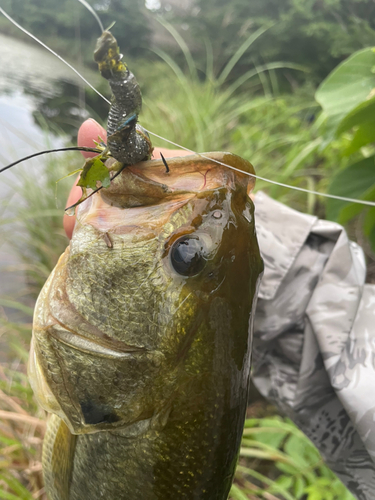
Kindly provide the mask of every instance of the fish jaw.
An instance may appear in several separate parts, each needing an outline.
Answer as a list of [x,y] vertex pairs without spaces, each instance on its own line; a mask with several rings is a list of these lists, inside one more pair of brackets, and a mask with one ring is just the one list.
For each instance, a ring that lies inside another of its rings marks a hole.
[[[125,168],[120,176],[116,177],[109,188],[102,191],[102,196],[111,202],[116,203],[125,208],[132,206],[142,206],[157,203],[166,198],[177,194],[205,192],[225,186],[230,189],[236,186],[245,187],[249,195],[255,185],[255,172],[251,163],[238,156],[231,153],[217,152],[209,152],[185,156],[183,160],[179,157],[167,159],[169,171],[168,172],[162,160],[155,160],[143,161]],[[116,171],[120,169],[122,165],[110,159],[106,165]]]

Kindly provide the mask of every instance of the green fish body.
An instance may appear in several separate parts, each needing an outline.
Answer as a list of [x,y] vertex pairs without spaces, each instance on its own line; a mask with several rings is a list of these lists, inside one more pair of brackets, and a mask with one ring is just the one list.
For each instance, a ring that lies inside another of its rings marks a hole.
[[230,153],[207,153],[210,157],[237,168],[245,173],[233,171],[199,156],[170,159],[168,174],[161,161],[145,161],[127,168],[105,189],[83,202],[79,209],[73,239],[43,288],[36,306],[29,371],[32,386],[39,403],[51,414],[43,450],[43,466],[46,488],[50,500],[227,500],[237,461],[247,402],[250,368],[252,320],[259,277],[263,269],[254,228],[253,205],[247,193],[252,165]]

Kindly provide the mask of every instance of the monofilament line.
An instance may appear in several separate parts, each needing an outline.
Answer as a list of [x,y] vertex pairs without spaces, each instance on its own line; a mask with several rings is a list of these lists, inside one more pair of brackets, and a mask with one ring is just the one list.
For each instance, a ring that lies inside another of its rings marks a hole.
[[328,194],[295,186],[293,186],[275,181],[253,174],[244,171],[215,159],[208,157],[201,153],[198,153],[192,150],[167,139],[150,131],[145,129],[148,133],[171,144],[172,145],[208,160],[216,163],[226,167],[230,169],[249,176],[266,182],[275,185],[303,192],[317,195],[325,197],[349,202],[362,204],[370,206],[375,206],[375,202],[364,200],[355,199],[341,196]]
[[66,65],[78,76],[83,80],[86,85],[87,85],[99,95],[103,99],[109,104],[111,104],[109,100],[107,99],[91,84],[71,65],[60,56],[54,51],[35,36],[29,32],[21,26],[12,18],[0,7],[0,12],[11,22],[18,28],[37,42],[51,53]]
[[104,32],[104,28],[98,15],[91,5],[86,2],[86,0],[77,0],[94,16],[98,23],[102,33]]

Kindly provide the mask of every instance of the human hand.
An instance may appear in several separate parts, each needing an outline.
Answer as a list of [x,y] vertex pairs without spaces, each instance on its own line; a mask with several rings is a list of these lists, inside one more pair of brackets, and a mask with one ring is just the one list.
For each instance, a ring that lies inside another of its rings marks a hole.
[[[94,147],[93,141],[97,141],[99,136],[106,142],[107,136],[105,129],[93,119],[87,119],[81,126],[78,132],[77,143],[79,147]],[[165,158],[180,156],[186,156],[190,154],[190,152],[183,150],[172,150],[164,148],[158,148],[156,147],[153,152],[153,158],[159,158],[161,152]],[[75,184],[72,188],[68,197],[67,204],[67,208],[78,201],[81,196],[82,192],[81,188],[76,185],[78,178]],[[63,225],[68,238],[71,239],[75,223],[76,218],[64,214],[63,221]],[[95,153],[81,152],[85,158],[95,157]]]

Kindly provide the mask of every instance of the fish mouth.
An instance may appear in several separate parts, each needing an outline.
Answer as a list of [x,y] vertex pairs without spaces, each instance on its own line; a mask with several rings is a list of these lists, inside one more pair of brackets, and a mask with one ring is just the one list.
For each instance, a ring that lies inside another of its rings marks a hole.
[[[231,153],[204,153],[203,156],[195,155],[173,158],[168,158],[168,172],[162,160],[142,161],[136,164],[123,168],[120,175],[114,178],[109,187],[101,190],[96,196],[87,198],[78,208],[77,217],[82,224],[89,224],[103,233],[108,232],[120,232],[127,231],[132,227],[153,229],[164,225],[174,212],[193,198],[207,192],[226,186],[227,190],[231,187],[240,186],[246,190],[248,194],[252,191],[255,183],[253,166],[247,161]],[[124,166],[109,158],[106,163],[107,167],[117,170]]]
[[149,350],[145,348],[129,345],[115,339],[105,338],[101,338],[96,340],[90,339],[81,335],[76,332],[68,330],[64,325],[58,323],[49,329],[49,334],[58,341],[74,349],[91,354],[94,354],[101,357],[118,358],[127,358],[137,354],[145,354],[149,352]]
[[200,155],[192,155],[174,158],[168,158],[168,171],[162,160],[155,160],[143,161],[126,167],[112,159],[107,160],[106,166],[115,170],[122,169],[121,174],[113,179],[109,188],[101,190],[100,196],[110,204],[126,208],[154,205],[172,197],[198,193],[219,188],[225,185],[243,184],[250,193],[255,183],[253,166],[247,161],[231,153],[215,153],[211,152]]

